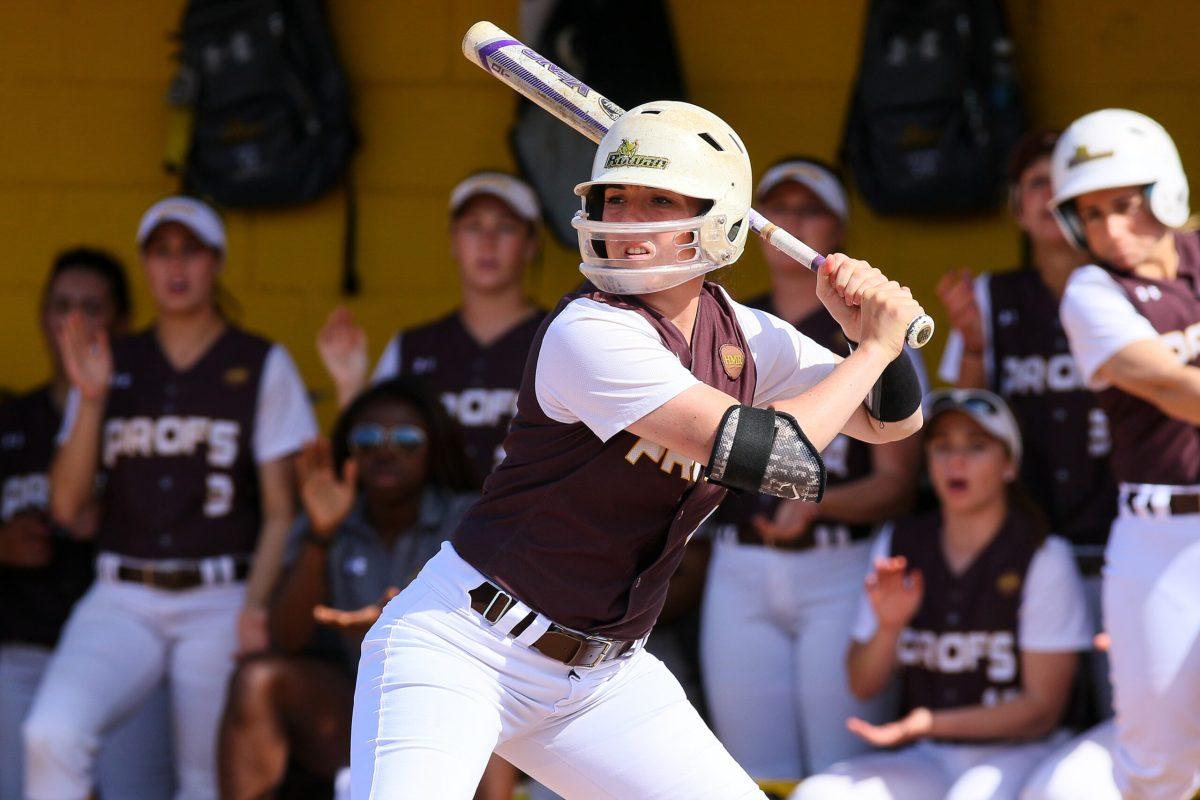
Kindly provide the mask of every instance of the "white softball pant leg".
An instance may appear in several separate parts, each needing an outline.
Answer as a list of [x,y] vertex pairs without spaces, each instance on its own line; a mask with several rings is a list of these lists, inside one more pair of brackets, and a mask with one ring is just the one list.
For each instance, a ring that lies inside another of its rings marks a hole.
[[867,565],[869,546],[866,542],[846,548],[789,553],[758,546],[718,541],[715,545],[703,605],[700,653],[706,696],[714,726],[722,742],[750,774],[760,779],[796,779],[826,769],[834,763],[868,752],[870,747],[845,728],[849,715],[883,723],[889,704],[889,695],[862,702],[850,693],[845,670],[845,655]]
[[1019,744],[981,745],[946,744],[924,741],[894,752],[880,752],[858,757],[836,765],[826,772],[805,780],[796,790],[789,800],[1018,800],[1020,790],[1036,766],[1069,737],[1064,730],[1039,741]]
[[[168,703],[165,687],[159,686],[130,715],[102,737],[96,763],[95,783],[102,797],[114,800],[170,800],[174,791],[174,775]],[[34,645],[10,644],[0,647],[0,800],[21,800],[24,796],[24,749],[21,730],[52,654],[52,649]]]
[[591,669],[572,669],[525,646],[545,631],[550,621],[540,618],[516,640],[503,636],[528,610],[520,604],[492,626],[469,607],[468,591],[484,579],[445,544],[413,583],[389,604],[364,641],[356,689],[351,756],[353,800],[470,799],[492,749],[568,800],[615,798],[622,800],[661,799],[763,800],[764,795],[708,731],[665,666],[645,652]]
[[1020,800],[1122,800],[1113,778],[1113,751],[1115,747],[1115,725],[1111,719],[1096,726],[1070,741],[1039,764],[1029,779],[1020,796]]
[[1114,523],[1107,552],[1103,594],[1105,623],[1113,640],[1110,651],[1117,740],[1113,766],[1118,787],[1128,800],[1178,800],[1194,788],[1200,774],[1200,515],[1151,518],[1122,514]]
[[171,592],[99,579],[74,608],[24,725],[26,761],[26,790],[29,800],[77,800],[88,796],[93,783],[95,761],[101,736],[153,692],[164,676],[168,678],[172,708],[177,800],[213,800],[217,797],[215,744],[217,728],[236,647],[236,617],[244,593],[242,585],[204,587],[183,592]]

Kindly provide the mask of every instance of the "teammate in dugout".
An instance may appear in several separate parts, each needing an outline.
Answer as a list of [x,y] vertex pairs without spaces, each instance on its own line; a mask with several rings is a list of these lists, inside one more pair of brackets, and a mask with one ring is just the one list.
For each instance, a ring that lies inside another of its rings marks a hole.
[[[50,381],[5,403],[0,410],[0,666],[0,800],[21,800],[24,796],[24,750],[20,731],[71,609],[94,580],[94,552],[90,542],[78,540],[95,529],[98,508],[93,504],[84,509],[68,531],[48,519],[49,487],[48,472],[70,384],[53,341],[70,313],[81,312],[88,329],[104,329],[110,336],[124,331],[131,315],[131,302],[124,268],[113,256],[92,248],[74,248],[61,253],[54,262],[44,288],[39,311],[42,334],[54,359]],[[105,797],[164,800],[172,795],[173,779],[165,692],[160,687],[132,715],[103,737],[97,759],[96,786]]]
[[[872,446],[839,433],[822,453],[829,482],[820,505],[755,493],[730,494],[716,513],[714,552],[706,591],[702,635],[703,672],[714,730],[736,760],[756,778],[802,778],[870,748],[842,725],[849,715],[881,722],[888,711],[885,695],[865,701],[854,698],[845,682],[829,679],[841,671],[875,525],[908,512],[915,493],[920,455],[918,437]],[[808,158],[790,158],[768,168],[756,189],[755,209],[821,253],[840,250],[848,221],[848,201],[842,181],[830,167]],[[842,328],[817,297],[817,274],[763,242],[763,253],[771,272],[772,291],[745,304],[781,317],[810,339],[838,354],[848,352]],[[919,372],[921,362],[909,351]]]
[[[515,410],[517,392],[530,344],[546,314],[529,300],[523,279],[540,251],[540,210],[535,193],[525,182],[508,174],[488,171],[468,176],[450,194],[450,244],[460,279],[461,306],[440,319],[396,333],[387,344],[372,375],[373,383],[399,375],[421,375],[440,396],[450,414],[462,427],[467,454],[480,484],[504,456],[501,445]],[[344,408],[366,384],[368,360],[366,335],[342,306],[332,313],[317,338],[320,355],[335,384],[339,406]]]
[[[730,798],[765,796],[707,729],[667,669],[642,649],[688,537],[732,487],[818,501],[825,481],[819,453],[840,431],[874,443],[901,439],[920,428],[920,389],[909,359],[900,358],[908,324],[923,311],[908,291],[865,263],[834,254],[822,266],[818,294],[858,349],[843,360],[774,316],[736,304],[704,274],[733,264],[744,249],[752,183],[749,159],[737,134],[714,114],[685,103],[662,101],[636,107],[617,120],[599,145],[590,180],[576,187],[585,208],[575,219],[588,285],[564,298],[540,329],[530,353],[503,461],[454,535],[409,587],[390,603],[363,642],[352,728],[353,797],[469,798],[493,749],[563,797]],[[869,411],[862,401],[879,381],[881,402]]]
[[226,255],[224,226],[212,208],[190,198],[170,197],[153,205],[142,218],[136,236],[157,318],[146,331],[109,343],[107,335],[90,331],[76,314],[66,321],[57,339],[72,389],[59,449],[51,469],[51,514],[58,521],[72,520],[92,498],[97,475],[103,474],[96,582],[74,609],[25,725],[27,792],[29,800],[75,800],[89,796],[97,739],[166,678],[173,712],[177,799],[211,800],[217,796],[215,736],[235,655],[263,651],[267,645],[265,605],[279,570],[284,538],[295,513],[291,455],[317,431],[302,381],[284,348],[233,326],[217,308],[218,280]]
[[1081,581],[1067,541],[1046,535],[1016,481],[1023,443],[1014,417],[998,395],[977,389],[935,391],[927,400],[926,457],[939,508],[930,514],[900,520],[880,533],[872,549],[873,568],[867,579],[846,663],[853,692],[866,698],[882,691],[894,674],[900,674],[903,717],[882,727],[853,717],[845,725],[871,745],[897,750],[850,759],[800,784],[792,800],[959,800],[963,798],[1016,799],[1031,770],[1068,734],[1060,729],[1081,652],[1090,646],[1092,628]]
[[[1064,133],[1052,155],[1053,208],[1068,240],[1086,253],[1091,263],[1072,273],[1061,306],[1062,321],[1084,380],[1098,394],[1113,431],[1113,472],[1119,484],[1119,504],[1106,552],[1103,593],[1104,625],[1110,636],[1116,747],[1111,756],[1118,790],[1128,800],[1177,800],[1200,785],[1200,543],[1200,236],[1180,230],[1189,222],[1188,182],[1173,141],[1159,123],[1129,110],[1107,109],[1078,118]],[[1108,733],[1101,727],[1066,752],[1047,770],[1078,786],[1098,786],[1088,797],[1101,797],[1105,780],[1096,776],[1108,753],[1097,745]],[[1074,797],[1046,790],[1044,797]]]

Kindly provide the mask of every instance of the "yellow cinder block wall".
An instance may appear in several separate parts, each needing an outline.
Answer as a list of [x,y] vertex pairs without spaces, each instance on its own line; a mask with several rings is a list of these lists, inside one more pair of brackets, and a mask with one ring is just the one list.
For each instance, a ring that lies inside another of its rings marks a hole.
[[[0,385],[23,389],[41,380],[49,370],[37,327],[37,293],[55,252],[85,242],[111,249],[133,266],[139,324],[150,317],[132,238],[139,213],[176,184],[160,167],[168,125],[164,94],[172,72],[170,32],[177,28],[182,0],[7,0],[0,10]],[[513,167],[505,139],[515,103],[512,93],[462,58],[458,41],[472,22],[485,17],[517,33],[517,1],[331,0],[332,21],[354,86],[363,144],[354,166],[359,195],[359,262],[365,292],[350,303],[369,330],[374,358],[392,330],[444,312],[456,303],[456,280],[445,234],[446,193],[456,180],[478,167]],[[671,8],[690,98],[730,120],[746,141],[758,170],[786,153],[808,152],[831,159],[836,152],[859,53],[866,0],[796,0],[792,2],[673,0]],[[1175,137],[1189,172],[1200,168],[1200,48],[1195,44],[1200,8],[1193,0],[1009,0],[1020,71],[1034,123],[1061,126],[1086,111],[1105,106],[1133,107],[1159,119]],[[243,307],[242,322],[288,345],[320,402],[324,421],[332,417],[329,387],[313,348],[315,330],[338,297],[344,201],[337,191],[316,204],[291,210],[228,213],[230,249],[225,282]],[[968,219],[879,218],[855,198],[849,248],[912,286],[941,323],[933,286],[948,267],[1003,270],[1017,261],[1017,236],[1002,212]],[[548,305],[576,282],[576,253],[551,243],[530,285],[538,300]],[[747,294],[766,287],[766,273],[755,243],[727,281],[736,292]],[[944,340],[945,325],[926,353],[931,368]]]

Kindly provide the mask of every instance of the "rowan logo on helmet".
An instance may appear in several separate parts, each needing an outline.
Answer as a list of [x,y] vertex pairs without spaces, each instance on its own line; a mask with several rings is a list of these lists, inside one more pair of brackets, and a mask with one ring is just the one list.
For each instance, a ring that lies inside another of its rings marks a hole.
[[1089,152],[1085,145],[1080,145],[1076,149],[1074,154],[1068,162],[1068,167],[1071,168],[1090,161],[1114,156],[1114,151],[1110,150],[1093,153]]
[[615,150],[610,152],[605,163],[605,169],[624,167],[635,167],[653,169],[665,169],[669,163],[669,159],[664,157],[642,155],[637,152],[639,141],[635,140],[622,139],[620,144]]

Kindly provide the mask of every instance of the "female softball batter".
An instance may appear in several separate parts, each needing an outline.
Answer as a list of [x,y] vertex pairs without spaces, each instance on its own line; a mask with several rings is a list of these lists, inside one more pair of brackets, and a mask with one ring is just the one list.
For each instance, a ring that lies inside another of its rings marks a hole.
[[1117,744],[1113,760],[1118,789],[1124,798],[1174,800],[1195,789],[1200,780],[1200,540],[1200,236],[1178,230],[1189,220],[1188,182],[1173,140],[1159,124],[1140,113],[1108,108],[1077,119],[1065,132],[1052,153],[1053,207],[1067,238],[1090,255],[1092,263],[1075,271],[1068,282],[1060,311],[1071,348],[1087,386],[1097,391],[1112,431],[1114,475],[1119,485],[1119,503],[1105,555],[1103,595],[1104,626],[1109,633]]
[[224,227],[213,209],[190,198],[172,197],[151,206],[139,225],[137,240],[158,318],[146,331],[113,342],[110,350],[106,336],[89,337],[78,317],[68,320],[58,338],[73,389],[62,442],[51,469],[51,515],[69,521],[92,496],[98,473],[104,474],[97,545],[97,581],[72,612],[25,727],[27,795],[32,800],[81,800],[89,794],[96,738],[138,703],[166,676],[173,710],[178,799],[210,800],[217,796],[215,737],[235,656],[267,648],[265,604],[274,584],[294,506],[290,457],[317,430],[304,387],[285,349],[228,323],[217,307],[217,279],[225,257]]
[[[920,392],[908,358],[899,359],[908,322],[922,311],[909,292],[865,263],[835,254],[822,266],[820,297],[859,348],[843,361],[773,316],[738,305],[704,275],[735,262],[745,246],[751,190],[750,161],[737,134],[715,115],[687,103],[645,103],[618,119],[599,145],[590,180],[575,188],[585,207],[576,219],[587,285],[564,298],[540,329],[529,356],[504,459],[454,535],[411,585],[390,603],[363,643],[352,730],[352,792],[356,798],[468,798],[493,750],[566,798],[762,798],[762,794],[704,725],[667,669],[642,649],[688,537],[725,495],[725,486],[817,501],[825,479],[819,453],[841,430],[872,442],[899,439],[920,428]],[[862,402],[879,380],[883,401],[868,413]]]

